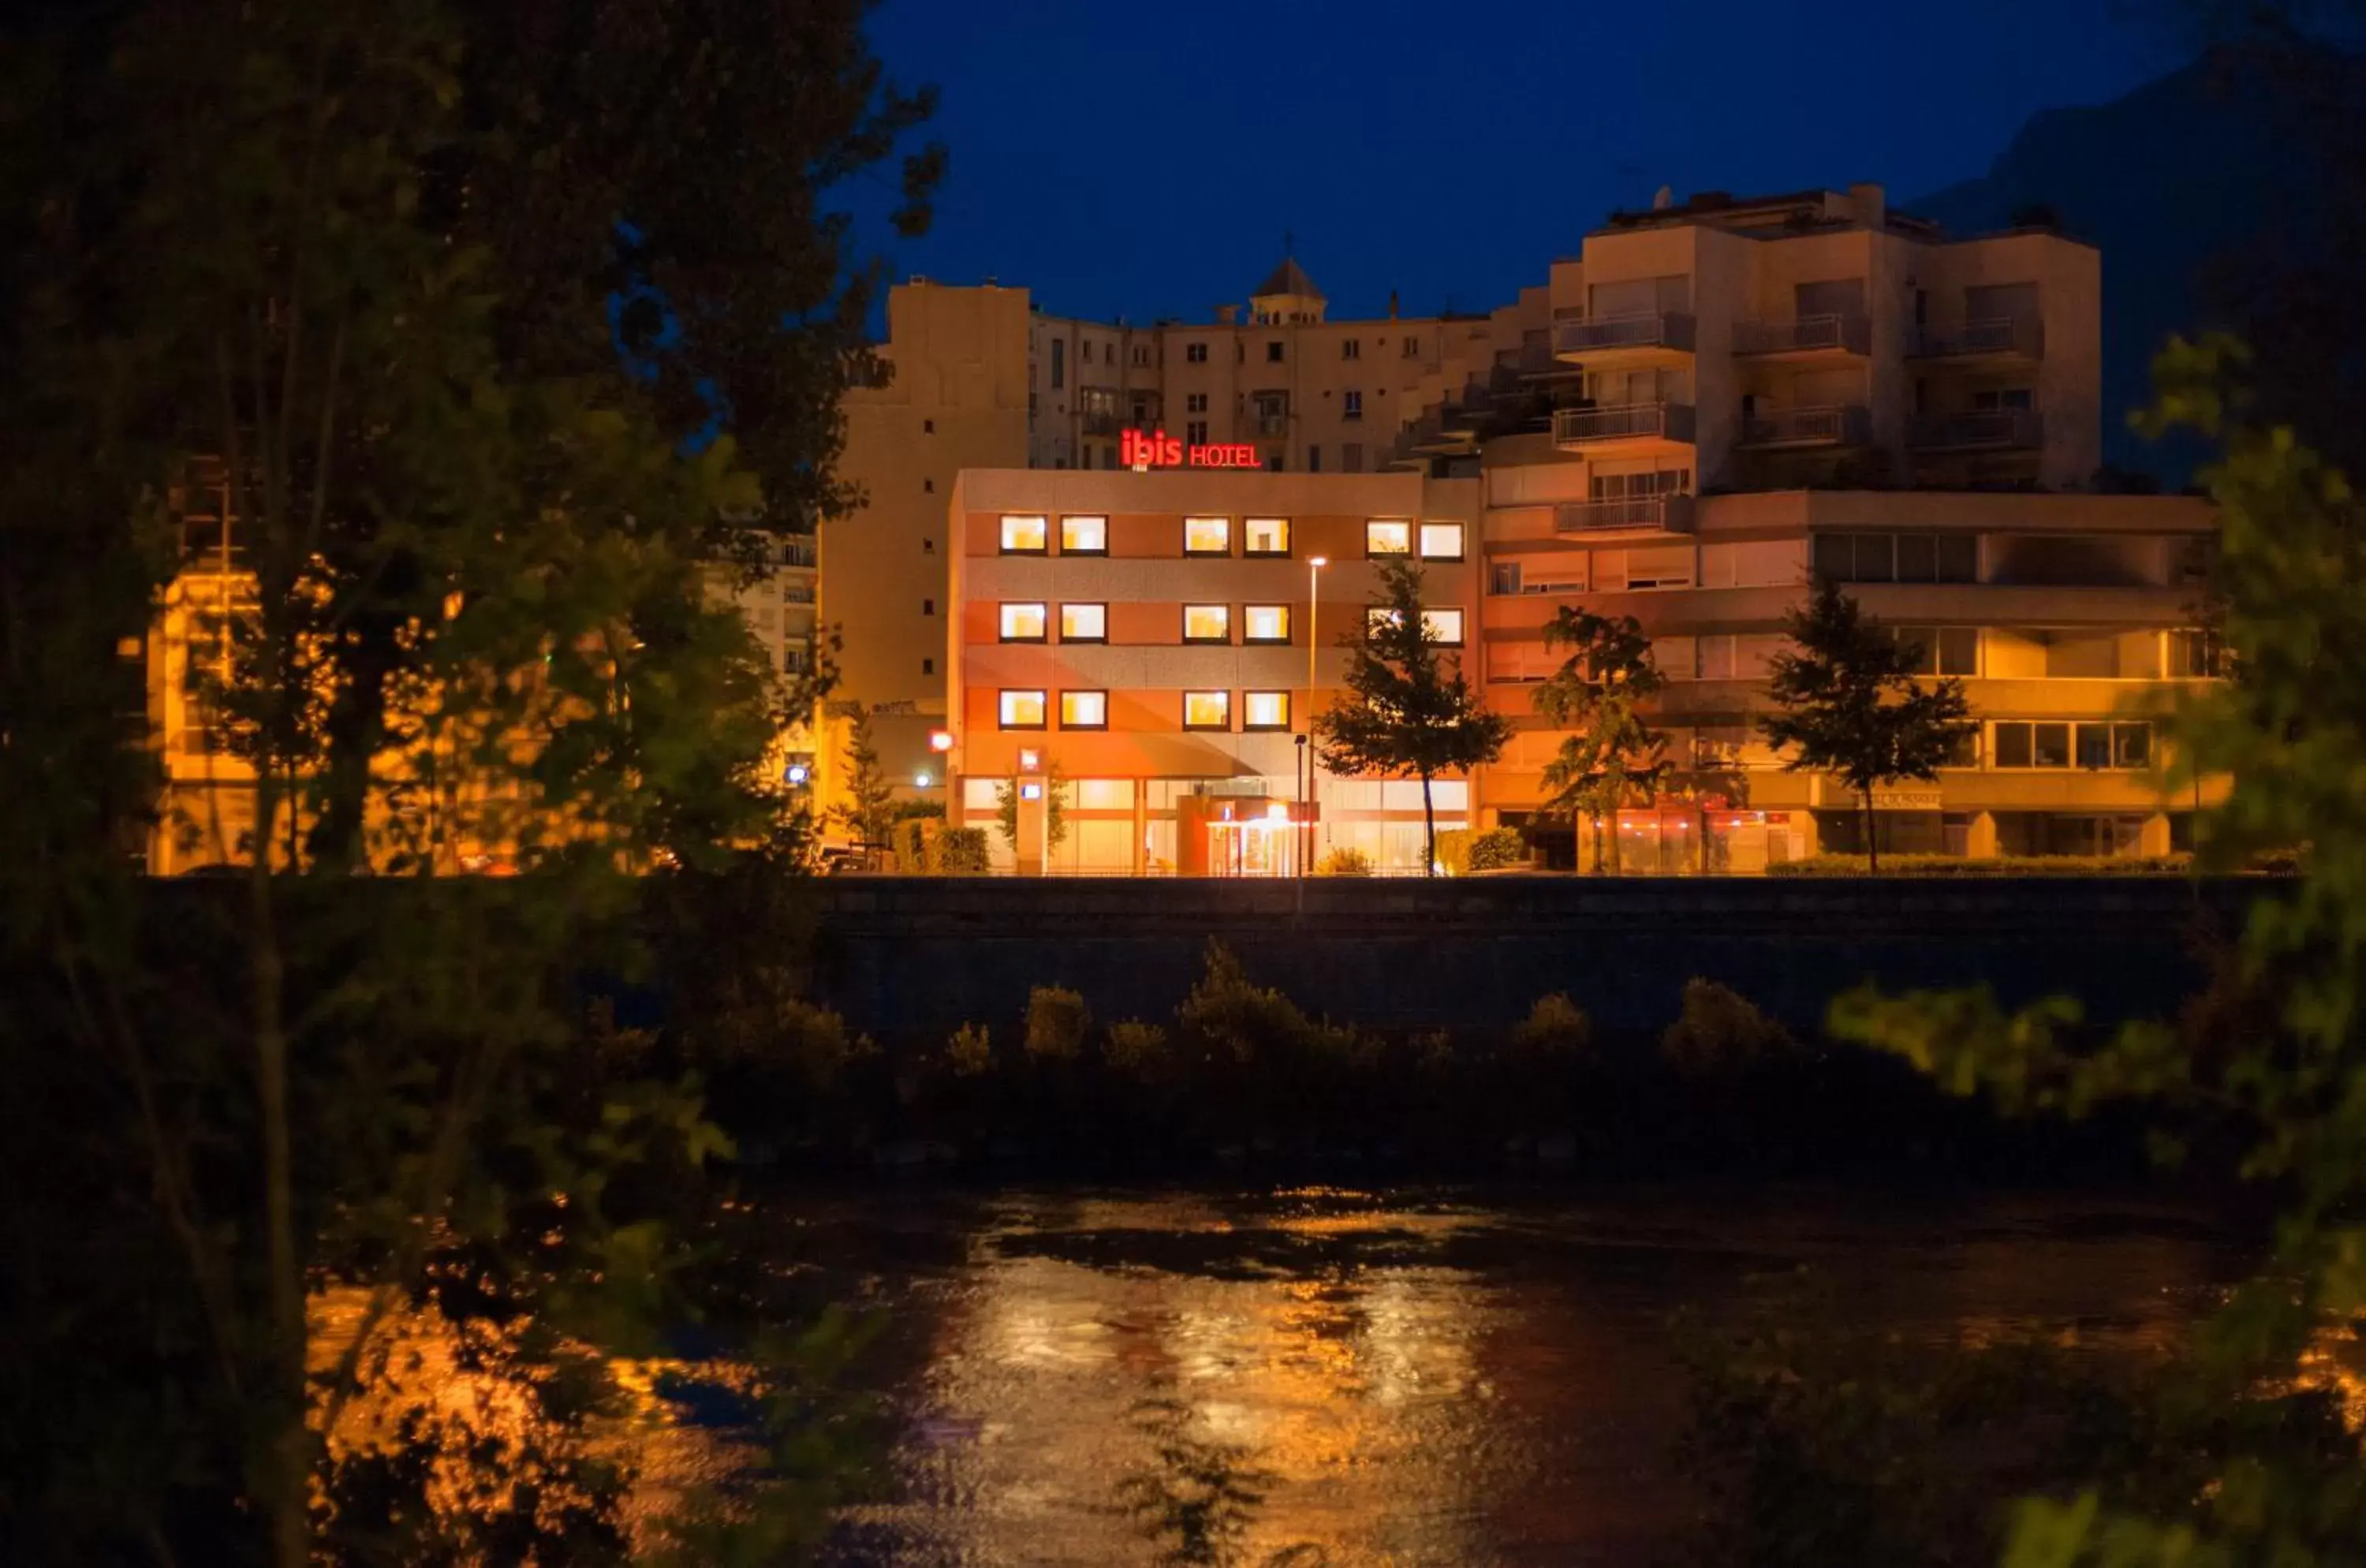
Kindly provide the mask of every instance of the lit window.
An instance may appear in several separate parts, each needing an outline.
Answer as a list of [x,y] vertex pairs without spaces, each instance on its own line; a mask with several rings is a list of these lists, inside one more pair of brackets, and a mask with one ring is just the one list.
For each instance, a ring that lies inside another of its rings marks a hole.
[[1043,515],[1006,515],[1000,521],[1000,549],[1003,554],[1042,554],[1046,551],[1047,520]]
[[1288,556],[1290,552],[1289,520],[1281,518],[1252,518],[1245,519],[1244,525],[1244,551],[1248,556]]
[[999,607],[999,637],[1003,642],[1041,642],[1046,638],[1046,606],[1041,603],[1002,603]]
[[1424,559],[1459,561],[1465,558],[1465,528],[1461,523],[1424,523],[1420,529],[1420,552]]
[[1103,516],[1064,516],[1061,521],[1061,549],[1063,554],[1082,555],[1106,555],[1108,550],[1107,536],[1107,518]]
[[1290,694],[1285,691],[1252,691],[1244,693],[1244,730],[1287,730],[1290,727]]
[[1464,612],[1459,608],[1426,610],[1423,612],[1425,628],[1436,643],[1447,646],[1460,646],[1464,639]]
[[1412,547],[1412,525],[1409,522],[1375,520],[1368,522],[1366,552],[1368,557],[1410,554]]
[[1042,729],[1045,725],[1045,694],[1042,689],[1031,690],[1004,690],[999,693],[999,727],[1006,730]]
[[1063,642],[1098,643],[1107,642],[1107,605],[1097,604],[1064,604],[1061,608],[1060,636]]
[[1107,693],[1099,690],[1084,691],[1063,691],[1060,697],[1060,725],[1063,729],[1105,729],[1107,726]]
[[1183,725],[1186,729],[1209,730],[1228,730],[1230,727],[1230,693],[1223,691],[1185,692],[1183,698]]
[[1184,550],[1187,555],[1230,555],[1230,519],[1225,517],[1190,517],[1184,520]]
[[1225,643],[1230,641],[1229,606],[1222,604],[1191,604],[1183,608],[1183,641],[1198,643]]
[[1290,639],[1290,609],[1286,604],[1246,605],[1244,610],[1244,641],[1252,644],[1287,644]]

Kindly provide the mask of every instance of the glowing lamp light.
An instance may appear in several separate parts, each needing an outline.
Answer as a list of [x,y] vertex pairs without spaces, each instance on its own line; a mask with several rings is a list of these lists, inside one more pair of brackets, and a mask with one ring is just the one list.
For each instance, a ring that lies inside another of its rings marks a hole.
[[1031,782],[1022,784],[1020,790],[1021,800],[1035,801],[1042,799],[1043,795],[1042,784]]
[[1285,803],[1274,802],[1268,805],[1267,817],[1269,821],[1285,822],[1289,819],[1289,807]]
[[935,729],[930,732],[929,743],[931,750],[938,753],[949,752],[953,745],[953,736],[950,731],[943,729]]
[[809,769],[806,764],[791,764],[786,773],[787,782],[793,785],[802,785],[807,783],[809,778]]
[[1021,773],[1036,773],[1041,771],[1041,752],[1033,749],[1021,749],[1019,752],[1019,768]]
[[928,771],[924,769],[916,772],[913,780],[915,786],[923,789],[930,787],[932,782],[932,774]]
[[1309,562],[1310,566],[1316,568],[1327,567],[1327,558],[1321,556],[1311,557]]

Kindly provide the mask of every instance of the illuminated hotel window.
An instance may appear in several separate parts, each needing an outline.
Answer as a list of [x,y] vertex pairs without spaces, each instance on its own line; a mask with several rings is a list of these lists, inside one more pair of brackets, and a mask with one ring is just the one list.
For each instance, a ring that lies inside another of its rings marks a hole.
[[1067,555],[1106,555],[1108,551],[1106,516],[1064,516],[1061,521],[1061,552]]
[[1064,604],[1061,608],[1060,637],[1063,643],[1103,643],[1107,641],[1107,604]]
[[1002,690],[998,694],[998,710],[999,727],[1004,730],[1040,729],[1045,728],[1045,693],[1040,689],[1031,690]]
[[1041,603],[1002,603],[999,607],[999,639],[1004,642],[1041,642],[1046,639],[1046,605]]
[[1251,691],[1244,693],[1244,729],[1249,731],[1270,730],[1287,730],[1290,727],[1290,694],[1285,691]]
[[1107,726],[1107,692],[1098,690],[1063,691],[1060,697],[1060,725],[1063,729],[1105,729]]
[[1289,519],[1250,517],[1244,522],[1244,554],[1255,557],[1287,557],[1290,552]]
[[1404,521],[1372,520],[1368,522],[1366,551],[1368,557],[1410,554],[1412,549],[1412,525]]
[[1229,606],[1222,604],[1191,604],[1183,607],[1182,640],[1188,643],[1228,643],[1230,639]]
[[1183,698],[1183,728],[1188,730],[1230,730],[1230,693],[1223,691],[1185,692]]
[[1461,523],[1425,523],[1421,526],[1419,535],[1422,557],[1426,559],[1454,561],[1463,560],[1465,552],[1465,528]]
[[1046,518],[1042,515],[1006,515],[1000,519],[1000,551],[1004,554],[1043,554],[1046,549],[1047,528]]
[[1186,555],[1227,555],[1231,554],[1230,535],[1230,519],[1226,517],[1189,517],[1184,520],[1184,551]]
[[1424,610],[1425,626],[1438,644],[1448,646],[1461,646],[1464,640],[1464,611],[1458,609]]
[[1290,639],[1290,606],[1276,604],[1252,604],[1244,607],[1244,642],[1251,644],[1287,644]]

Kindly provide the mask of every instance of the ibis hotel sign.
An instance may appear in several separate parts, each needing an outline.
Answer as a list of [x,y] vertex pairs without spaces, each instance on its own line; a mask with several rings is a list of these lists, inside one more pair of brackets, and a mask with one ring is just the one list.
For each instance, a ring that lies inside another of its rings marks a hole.
[[1132,428],[1121,431],[1120,446],[1120,466],[1125,468],[1178,468],[1259,469],[1263,465],[1255,446],[1244,444],[1188,445],[1160,429],[1146,433]]

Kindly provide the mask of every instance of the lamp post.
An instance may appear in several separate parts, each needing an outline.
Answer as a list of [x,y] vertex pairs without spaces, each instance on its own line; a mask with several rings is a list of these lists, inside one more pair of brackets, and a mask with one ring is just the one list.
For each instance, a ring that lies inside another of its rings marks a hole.
[[1316,843],[1315,818],[1316,805],[1316,760],[1312,729],[1316,698],[1319,601],[1319,573],[1327,564],[1326,557],[1315,556],[1310,558],[1309,612],[1307,627],[1308,682],[1302,735],[1306,760],[1305,819],[1301,829],[1303,845],[1300,858],[1301,876],[1311,873]]

